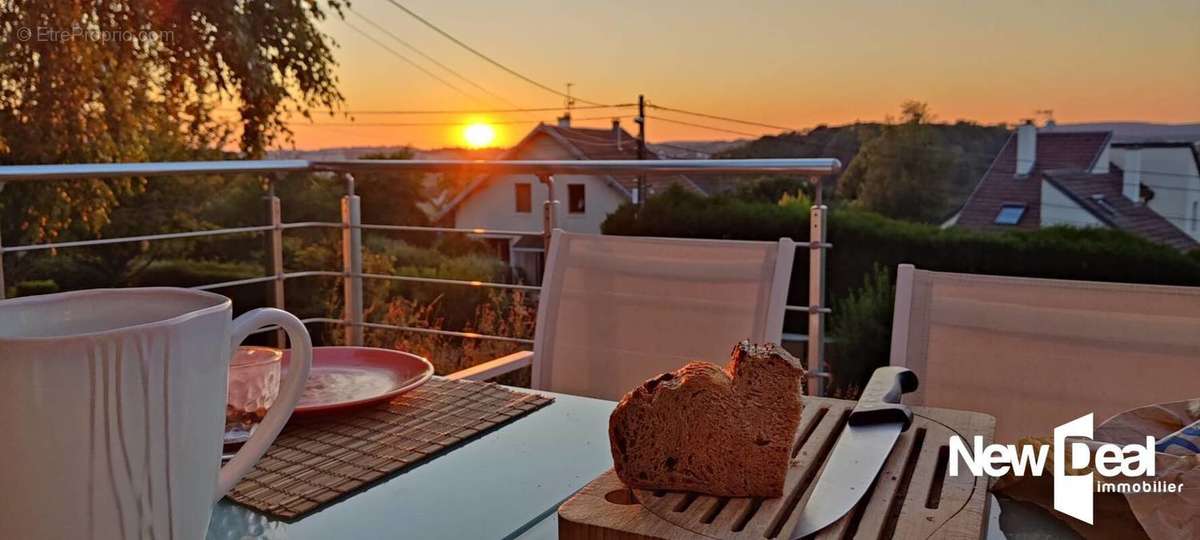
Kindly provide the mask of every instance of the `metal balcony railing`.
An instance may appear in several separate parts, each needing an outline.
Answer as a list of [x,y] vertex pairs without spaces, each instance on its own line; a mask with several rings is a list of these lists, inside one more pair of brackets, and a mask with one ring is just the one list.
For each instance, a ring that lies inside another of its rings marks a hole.
[[[244,174],[261,175],[267,179],[270,223],[266,225],[75,241],[6,246],[0,237],[0,299],[5,298],[3,259],[6,254],[29,251],[257,233],[269,235],[270,259],[264,276],[202,285],[193,288],[205,290],[258,283],[271,284],[270,303],[283,308],[285,280],[315,276],[339,277],[343,282],[344,306],[342,318],[303,318],[304,323],[326,323],[343,325],[347,344],[361,345],[365,327],[532,344],[531,339],[375,323],[364,321],[362,287],[363,279],[381,279],[472,287],[484,287],[538,291],[538,286],[364,273],[362,267],[362,230],[540,236],[548,243],[558,215],[554,175],[790,174],[816,179],[840,171],[841,163],[835,159],[753,159],[745,160],[658,160],[548,161],[354,160],[334,161],[273,160],[0,166],[0,191],[6,182],[34,182],[109,178]],[[431,227],[363,224],[353,174],[363,172],[397,172],[534,175],[548,189],[541,230],[501,230],[478,228]],[[301,172],[322,173],[344,181],[340,222],[283,222],[279,197],[275,193],[275,180],[278,175]],[[808,359],[823,359],[824,315],[831,311],[825,304],[825,251],[833,246],[826,242],[826,208],[821,202],[819,188],[812,208],[809,241],[796,244],[809,249],[809,306],[787,306],[788,311],[808,313],[808,335],[785,334],[785,340],[806,341]],[[342,230],[342,269],[335,270],[287,272],[283,267],[282,231],[303,228],[330,228]],[[810,370],[821,371],[821,367],[810,360]]]

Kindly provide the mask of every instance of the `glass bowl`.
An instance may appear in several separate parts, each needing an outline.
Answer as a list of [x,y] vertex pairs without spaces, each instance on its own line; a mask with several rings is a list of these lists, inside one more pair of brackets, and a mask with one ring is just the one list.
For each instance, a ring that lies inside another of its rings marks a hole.
[[225,440],[227,444],[244,442],[265,415],[278,396],[281,373],[281,359],[283,355],[281,350],[267,347],[241,346],[236,351],[230,366],[226,413]]

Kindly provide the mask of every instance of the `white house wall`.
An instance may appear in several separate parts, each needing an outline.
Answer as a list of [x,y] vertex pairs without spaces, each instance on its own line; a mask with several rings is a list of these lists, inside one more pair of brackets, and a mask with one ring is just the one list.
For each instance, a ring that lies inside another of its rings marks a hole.
[[[1196,211],[1200,204],[1200,173],[1197,169],[1195,159],[1190,149],[1183,147],[1153,148],[1141,148],[1141,183],[1154,191],[1154,197],[1148,204],[1149,208],[1162,216],[1194,239],[1200,240],[1200,218]],[[1113,147],[1111,153],[1113,163],[1124,168],[1124,156],[1130,150],[1120,147]]]
[[1104,149],[1094,165],[1091,171],[1094,174],[1105,174],[1109,172],[1110,166],[1110,158],[1113,147],[1111,145],[1106,145]]
[[[547,188],[534,176],[511,175],[495,177],[460,204],[455,214],[455,227],[541,231],[542,227],[542,209],[547,197]],[[625,200],[603,177],[575,175],[555,175],[556,199],[560,202],[556,222],[558,227],[572,232],[599,233],[601,222]],[[512,159],[547,160],[564,160],[577,159],[548,137],[541,136],[528,144],[525,151]],[[585,184],[586,213],[574,215],[568,211],[568,188],[570,184]],[[518,182],[531,183],[531,213],[517,213],[515,187]]]
[[1058,189],[1043,179],[1041,186],[1041,199],[1042,203],[1040,227],[1047,227],[1057,225],[1064,225],[1076,227],[1106,227],[1106,225]]

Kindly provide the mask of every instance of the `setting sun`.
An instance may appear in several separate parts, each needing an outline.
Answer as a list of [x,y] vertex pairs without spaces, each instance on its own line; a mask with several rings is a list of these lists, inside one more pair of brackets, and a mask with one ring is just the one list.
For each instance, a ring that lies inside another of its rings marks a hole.
[[465,127],[463,133],[463,137],[467,145],[472,148],[484,148],[490,146],[494,141],[496,136],[495,129],[490,125],[483,123],[473,123]]

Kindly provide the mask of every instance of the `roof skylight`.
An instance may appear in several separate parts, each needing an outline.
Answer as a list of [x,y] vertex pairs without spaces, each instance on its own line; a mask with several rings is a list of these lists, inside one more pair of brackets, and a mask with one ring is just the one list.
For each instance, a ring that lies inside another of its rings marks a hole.
[[1019,223],[1026,209],[1025,204],[1003,204],[994,221],[995,224],[1004,225],[1015,225]]

